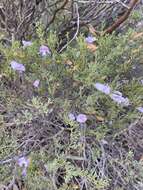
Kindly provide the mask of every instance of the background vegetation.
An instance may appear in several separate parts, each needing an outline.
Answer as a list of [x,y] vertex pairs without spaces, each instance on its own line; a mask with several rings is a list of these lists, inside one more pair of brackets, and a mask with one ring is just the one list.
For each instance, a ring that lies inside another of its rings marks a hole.
[[[134,1],[118,3],[114,2],[110,4],[106,2],[99,6],[99,2],[63,1],[52,2],[46,1],[35,1],[31,2],[25,1],[16,1],[10,2],[7,0],[1,3],[0,12],[1,17],[3,17],[1,31],[0,60],[0,127],[1,131],[0,136],[0,189],[26,190],[104,190],[141,190],[143,187],[143,124],[142,116],[143,96],[143,54],[142,50],[143,42],[143,32],[140,27],[142,23],[142,6]],[[130,103],[126,105],[111,98],[111,94],[105,93],[105,90],[96,88],[96,84],[102,84],[111,89],[112,93],[126,98]],[[126,18],[120,26],[113,28],[114,24],[126,14],[134,8],[134,10],[127,21]],[[13,61],[22,64],[25,69],[21,73],[11,65]],[[49,49],[44,57],[40,49],[44,45]],[[82,122],[77,119],[80,114],[88,119]],[[90,43],[86,41],[88,36],[93,36],[94,42]],[[30,45],[25,45],[23,40],[30,41]],[[21,158],[24,160],[21,165]]]

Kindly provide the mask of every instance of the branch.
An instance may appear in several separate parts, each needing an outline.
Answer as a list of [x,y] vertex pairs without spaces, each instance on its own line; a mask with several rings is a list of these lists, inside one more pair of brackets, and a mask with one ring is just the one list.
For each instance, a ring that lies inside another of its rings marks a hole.
[[51,23],[53,23],[54,19],[55,20],[57,13],[61,10],[67,5],[68,1],[69,0],[66,0],[60,7],[56,9],[54,13],[52,18],[46,26],[46,30],[48,28]]
[[104,31],[103,31],[102,35],[104,35],[108,33],[111,33],[118,27],[126,20],[127,20],[127,19],[129,16],[134,7],[137,3],[139,0],[131,0],[131,2],[130,2],[128,7],[130,8],[117,20],[111,25],[113,26],[111,26]]

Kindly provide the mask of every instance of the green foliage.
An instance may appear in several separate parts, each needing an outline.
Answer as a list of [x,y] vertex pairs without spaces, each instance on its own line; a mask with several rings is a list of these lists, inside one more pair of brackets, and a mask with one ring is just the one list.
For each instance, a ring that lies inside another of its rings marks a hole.
[[[0,156],[1,160],[6,159],[11,153],[18,155],[24,151],[29,155],[31,161],[25,182],[27,189],[35,190],[50,189],[56,189],[57,187],[61,190],[74,189],[77,185],[77,181],[86,185],[88,189],[98,190],[107,189],[112,181],[111,175],[106,174],[102,175],[95,166],[95,162],[100,158],[102,149],[100,143],[111,135],[114,137],[136,119],[140,117],[140,113],[135,108],[142,105],[143,85],[139,82],[140,78],[132,78],[131,74],[132,68],[138,60],[142,63],[142,51],[138,52],[139,57],[135,52],[137,45],[131,41],[132,32],[130,31],[123,36],[109,35],[98,38],[96,44],[98,48],[94,53],[88,49],[83,36],[79,36],[74,46],[69,46],[63,53],[59,54],[56,52],[55,47],[57,40],[55,33],[49,33],[48,39],[44,39],[42,26],[38,26],[37,29],[38,40],[35,40],[31,46],[26,48],[21,47],[20,42],[14,42],[11,47],[0,46],[0,51],[3,57],[0,66],[0,75],[1,79],[0,88],[0,98],[1,104],[6,106],[6,113],[0,112],[0,124],[3,132],[0,141]],[[129,98],[130,102],[130,107],[124,107],[115,103],[110,97],[95,89],[94,85],[96,82],[107,83],[114,90],[122,92],[124,96]],[[88,120],[86,124],[86,131],[85,135],[87,141],[84,145],[83,130],[77,121],[72,121],[67,117],[70,112],[79,113],[83,113],[88,116]],[[132,180],[133,182],[132,168],[134,160],[128,159],[128,150],[123,160],[124,164],[129,166],[131,173],[124,176],[125,184]],[[26,69],[25,73],[21,76],[10,67],[10,62],[14,60],[25,65]],[[13,173],[7,178],[8,173],[8,167],[0,165],[1,182],[7,183],[7,179],[12,178]],[[39,55],[39,46],[43,44],[48,46],[53,53],[44,58]],[[33,88],[33,81],[40,78],[40,84],[38,88]],[[28,143],[34,141],[36,145],[32,147]],[[87,161],[84,154],[86,145],[87,153]],[[116,159],[112,158],[111,162],[115,163]],[[140,174],[139,181],[143,178]],[[121,162],[120,158],[117,163]],[[13,165],[11,170],[14,170]]]

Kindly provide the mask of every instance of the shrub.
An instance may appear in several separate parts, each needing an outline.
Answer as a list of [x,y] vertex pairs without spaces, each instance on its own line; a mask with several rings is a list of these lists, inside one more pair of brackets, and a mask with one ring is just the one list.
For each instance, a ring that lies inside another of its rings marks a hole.
[[[0,119],[2,135],[0,153],[1,164],[0,169],[1,174],[0,179],[3,184],[8,185],[9,180],[18,185],[22,178],[20,169],[16,163],[19,156],[28,156],[31,160],[27,173],[27,176],[23,178],[25,187],[32,190],[41,189],[94,189],[133,189],[140,186],[142,182],[142,160],[135,158],[136,146],[130,146],[130,140],[128,132],[131,132],[130,124],[139,119],[142,113],[138,112],[137,108],[142,106],[142,100],[143,86],[139,78],[134,78],[133,73],[133,67],[137,64],[142,65],[142,53],[141,48],[137,49],[143,41],[140,37],[138,41],[133,41],[134,32],[130,31],[123,35],[116,36],[115,34],[97,38],[96,43],[97,48],[95,52],[90,51],[82,35],[77,39],[75,44],[68,46],[66,50],[59,55],[54,48],[57,41],[55,34],[51,32],[45,41],[42,36],[42,30],[38,29],[39,40],[32,41],[32,45],[24,48],[16,41],[9,47],[5,47],[1,44],[0,50],[3,58],[0,64],[0,75],[1,79],[0,88],[0,102],[2,106],[2,112],[0,108]],[[125,106],[113,101],[110,95],[103,93],[95,88],[95,83],[107,84],[113,92],[117,91],[121,93],[129,99],[129,105]],[[83,124],[69,118],[69,113],[72,113],[75,118],[79,113],[85,114],[88,120]],[[24,72],[15,71],[11,68],[10,64],[13,60],[22,64],[25,68]],[[45,56],[41,56],[38,48],[42,45],[46,45],[49,49],[50,53]],[[40,80],[39,86],[33,86],[34,80]],[[138,177],[134,179],[135,173],[138,173]]]

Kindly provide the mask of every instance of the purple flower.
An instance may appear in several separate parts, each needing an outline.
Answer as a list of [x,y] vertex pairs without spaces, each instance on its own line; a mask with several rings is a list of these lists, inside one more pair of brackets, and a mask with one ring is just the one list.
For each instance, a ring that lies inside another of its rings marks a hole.
[[129,104],[129,99],[122,96],[122,93],[117,91],[114,91],[110,96],[112,100],[118,103],[119,104],[123,104],[121,105],[128,106]]
[[40,80],[38,79],[34,81],[33,84],[34,87],[38,88],[39,84],[40,84]]
[[22,176],[24,176],[24,178],[27,174],[27,168],[23,168],[22,172]]
[[28,158],[24,157],[20,157],[18,160],[18,165],[21,167],[27,168],[29,166],[30,162],[30,160]]
[[113,91],[112,95],[113,94],[117,94],[116,95],[122,96],[122,93],[118,91]]
[[44,56],[51,55],[50,49],[46,46],[45,45],[41,45],[39,49],[39,51],[40,55],[44,57]]
[[22,158],[19,158],[17,162],[18,164],[22,169],[22,175],[25,176],[26,176],[27,172],[27,169],[30,163],[30,160],[29,159],[25,157],[20,157]]
[[25,71],[25,66],[22,64],[15,61],[11,61],[11,63],[10,64],[12,69],[16,71],[23,72]]
[[138,107],[136,108],[139,112],[143,113],[143,107]]
[[76,118],[74,114],[73,113],[69,113],[68,116],[70,120],[74,121]]
[[77,122],[81,123],[85,123],[87,120],[87,116],[84,114],[79,114],[76,118]]
[[143,79],[141,79],[141,83],[143,86]]
[[91,36],[89,36],[85,38],[85,42],[88,43],[92,44],[95,40],[96,42],[96,38]]
[[27,41],[23,40],[22,43],[24,48],[28,47],[32,45],[32,42],[31,41]]
[[97,83],[94,85],[96,89],[108,95],[109,94],[110,94],[111,89],[108,85],[100,84],[102,83]]

